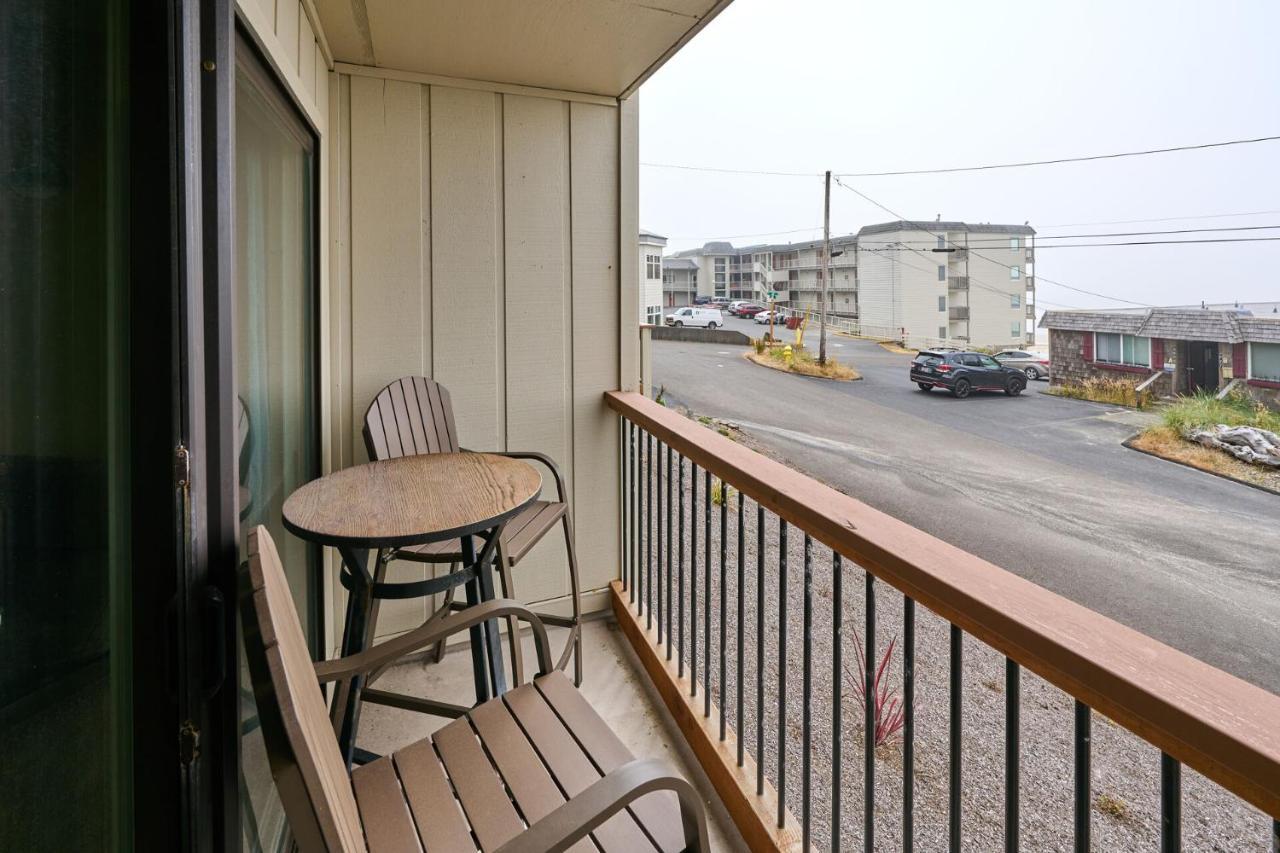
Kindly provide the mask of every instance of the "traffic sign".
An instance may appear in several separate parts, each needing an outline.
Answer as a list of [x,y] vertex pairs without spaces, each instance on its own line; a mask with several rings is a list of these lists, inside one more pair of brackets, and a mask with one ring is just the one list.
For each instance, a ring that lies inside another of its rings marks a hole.
[[767,294],[768,298],[772,300],[777,298],[778,294],[776,291],[769,291]]

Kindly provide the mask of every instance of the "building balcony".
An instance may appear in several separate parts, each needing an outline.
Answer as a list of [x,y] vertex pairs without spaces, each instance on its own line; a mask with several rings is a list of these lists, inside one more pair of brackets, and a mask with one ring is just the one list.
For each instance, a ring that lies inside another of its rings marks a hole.
[[968,260],[968,249],[963,247],[956,247],[945,253],[949,263],[956,263],[963,262]]
[[952,306],[948,308],[948,318],[953,321],[958,320],[969,320],[969,306]]
[[949,275],[947,281],[948,290],[969,290],[969,277],[965,275]]

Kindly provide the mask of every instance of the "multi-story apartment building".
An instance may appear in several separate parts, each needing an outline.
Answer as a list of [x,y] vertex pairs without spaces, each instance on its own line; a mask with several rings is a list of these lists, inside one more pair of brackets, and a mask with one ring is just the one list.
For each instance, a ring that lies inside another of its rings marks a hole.
[[[826,270],[823,240],[816,240],[802,243],[779,244],[766,247],[772,259],[772,283],[776,292],[789,294],[788,304],[793,308],[821,310],[822,286]],[[858,305],[856,263],[856,236],[847,235],[831,239],[831,280],[828,292],[829,310],[834,316],[858,317]]]
[[883,327],[910,339],[935,338],[968,342],[975,346],[1004,346],[1034,342],[1034,229],[1026,225],[969,224],[962,222],[914,222],[898,221],[866,226],[857,233],[857,262],[858,317],[865,328]]
[[663,251],[667,244],[667,238],[652,232],[641,230],[638,237],[639,255],[639,316],[642,323],[657,324],[662,323],[663,287]]
[[[982,346],[1007,346],[1034,342],[1034,229],[1027,225],[972,224],[961,222],[897,222],[865,226],[857,234],[832,237],[827,307],[832,316],[858,318],[867,331],[914,340],[939,339]],[[758,245],[736,248],[729,242],[713,242],[663,258],[663,304],[669,307],[689,304],[695,296],[766,300],[770,289],[778,293],[778,301],[796,309],[820,310],[827,264],[821,239],[799,243]]]
[[664,285],[666,305],[686,305],[694,296],[721,297],[729,299],[765,299],[770,287],[771,259],[771,246],[752,246],[736,248],[729,242],[710,242],[701,247],[676,253],[668,260],[693,262],[693,269],[684,264],[673,264],[668,268],[672,273],[681,272],[679,276],[672,274]]
[[699,264],[691,258],[663,257],[662,262],[662,284],[664,304],[667,307],[679,307],[691,304],[698,293]]

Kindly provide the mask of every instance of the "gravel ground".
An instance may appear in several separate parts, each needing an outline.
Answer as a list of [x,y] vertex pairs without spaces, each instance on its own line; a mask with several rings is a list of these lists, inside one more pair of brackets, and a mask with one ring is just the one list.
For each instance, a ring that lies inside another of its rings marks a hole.
[[[712,687],[716,703],[725,707],[729,727],[746,732],[748,752],[756,754],[757,631],[763,629],[764,759],[767,776],[778,787],[778,714],[784,710],[785,800],[796,821],[804,815],[803,760],[805,542],[803,533],[792,526],[787,531],[786,583],[779,574],[779,519],[765,513],[763,575],[758,573],[756,504],[745,500],[743,545],[744,645],[737,645],[738,492],[730,490],[724,573],[721,569],[721,506],[712,504],[710,614]],[[1021,847],[1032,852],[1073,849],[1073,698],[1024,669],[1021,678]],[[963,743],[962,829],[964,850],[1003,849],[1005,658],[968,635],[963,640]],[[914,844],[921,851],[945,850],[948,824],[950,630],[946,620],[916,606]],[[1159,827],[1159,751],[1101,715],[1092,715],[1093,850],[1157,850]],[[811,820],[813,845],[823,849],[831,844],[833,793],[833,665],[834,579],[831,552],[815,543],[811,549]],[[690,464],[684,463],[684,569],[680,570],[677,512],[668,537],[663,513],[662,549],[654,539],[651,593],[666,592],[666,545],[673,540],[671,583],[674,612],[654,601],[654,616],[684,627],[683,658],[690,664],[692,630],[697,632],[697,679],[705,679],[706,601],[705,471],[698,474],[697,511],[693,512]],[[842,631],[840,837],[844,849],[860,849],[863,843],[863,767],[862,710],[850,676],[857,668],[852,636],[864,632],[866,573],[844,560],[840,622]],[[1183,844],[1187,851],[1267,851],[1270,819],[1206,779],[1183,768]],[[877,750],[875,765],[875,848],[901,850],[903,773],[902,736]],[[888,681],[901,691],[903,596],[883,582],[876,581],[876,648],[879,654],[898,637]],[[692,588],[692,520],[697,519],[697,587]],[[720,595],[726,599],[725,642],[720,643]],[[737,687],[745,693],[742,728],[736,719]],[[729,696],[724,702],[719,671],[723,652]],[[787,688],[779,689],[784,640]],[[764,609],[757,608],[758,577],[764,584]],[[678,590],[682,574],[685,594],[681,621]],[[745,674],[740,684],[735,674],[740,656]],[[680,489],[673,485],[673,498],[678,506]],[[786,619],[779,614],[785,595]]]

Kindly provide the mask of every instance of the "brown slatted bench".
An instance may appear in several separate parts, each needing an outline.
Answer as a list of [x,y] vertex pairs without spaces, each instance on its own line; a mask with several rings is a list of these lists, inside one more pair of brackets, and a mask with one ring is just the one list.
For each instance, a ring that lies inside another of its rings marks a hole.
[[[242,605],[249,663],[271,767],[295,839],[303,851],[482,851],[707,850],[706,824],[699,797],[690,784],[657,762],[636,759],[563,673],[553,667],[545,627],[534,613],[510,600],[494,600],[430,622],[413,631],[346,658],[312,664],[275,545],[264,527],[252,530]],[[346,773],[319,684],[348,681],[489,619],[513,616],[530,625],[537,652],[539,675],[445,725],[432,736]]]

